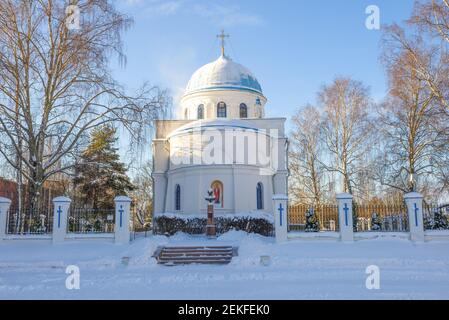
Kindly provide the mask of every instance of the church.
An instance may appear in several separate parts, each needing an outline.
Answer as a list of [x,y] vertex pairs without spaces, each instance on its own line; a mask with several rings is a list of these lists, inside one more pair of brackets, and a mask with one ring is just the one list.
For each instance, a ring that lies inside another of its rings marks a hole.
[[267,101],[259,82],[252,72],[242,65],[232,60],[225,52],[225,36],[223,32],[217,37],[221,38],[221,54],[216,60],[201,67],[192,74],[178,107],[178,120],[155,120],[155,137],[152,142],[153,152],[153,212],[155,216],[167,214],[207,217],[207,202],[205,198],[209,190],[213,191],[215,216],[239,214],[254,215],[261,212],[273,215],[272,195],[277,194],[287,194],[287,151],[288,143],[284,128],[286,118],[265,118],[265,108]]

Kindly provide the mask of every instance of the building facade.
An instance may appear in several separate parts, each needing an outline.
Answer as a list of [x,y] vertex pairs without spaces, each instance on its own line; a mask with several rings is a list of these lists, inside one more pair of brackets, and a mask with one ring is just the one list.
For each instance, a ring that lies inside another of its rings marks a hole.
[[158,120],[155,124],[156,131],[153,146],[154,214],[174,213],[190,215],[206,216],[207,203],[205,199],[208,190],[213,189],[214,198],[215,214],[249,213],[261,211],[272,212],[272,194],[287,194],[287,140],[284,130],[285,118],[265,118],[265,107],[267,100],[257,79],[249,70],[226,56],[222,46],[222,55],[216,60],[203,66],[193,73],[180,102],[178,120]]

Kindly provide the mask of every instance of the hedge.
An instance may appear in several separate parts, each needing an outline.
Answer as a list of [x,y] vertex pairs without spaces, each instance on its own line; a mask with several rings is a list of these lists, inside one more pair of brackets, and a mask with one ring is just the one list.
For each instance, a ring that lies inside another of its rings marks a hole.
[[[214,218],[216,227],[217,234],[222,234],[231,230],[242,230],[251,233],[256,233],[265,236],[274,236],[274,227],[273,223],[264,218],[247,216],[229,217],[221,217],[219,216]],[[182,232],[190,234],[200,234],[205,233],[207,221],[207,218],[194,217],[180,218],[182,217],[160,215],[154,218],[154,233],[157,234],[173,235],[177,232]]]

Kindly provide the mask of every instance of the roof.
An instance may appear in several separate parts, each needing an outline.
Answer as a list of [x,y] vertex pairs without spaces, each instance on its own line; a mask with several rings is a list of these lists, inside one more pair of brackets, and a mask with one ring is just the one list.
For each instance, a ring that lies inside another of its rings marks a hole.
[[250,91],[262,94],[262,89],[258,81],[251,71],[240,64],[235,62],[225,55],[221,55],[218,59],[201,67],[196,71],[195,71],[187,85],[185,95],[201,91],[210,90],[241,90]]
[[243,120],[231,119],[213,119],[209,120],[199,120],[191,122],[180,127],[173,131],[169,136],[170,137],[181,134],[189,132],[196,130],[215,129],[230,128],[235,129],[246,130],[259,131],[259,128],[255,127],[248,123]]

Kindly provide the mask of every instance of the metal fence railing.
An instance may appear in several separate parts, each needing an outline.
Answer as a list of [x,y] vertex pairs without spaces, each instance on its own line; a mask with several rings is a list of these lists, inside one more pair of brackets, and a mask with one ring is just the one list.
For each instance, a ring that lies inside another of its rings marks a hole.
[[6,234],[24,235],[41,234],[51,234],[53,226],[53,208],[38,208],[34,209],[26,208],[19,209],[15,207],[10,207],[7,213],[7,217]]
[[151,230],[152,226],[151,215],[151,211],[149,210],[145,210],[139,209],[133,206],[132,205],[130,213],[132,222],[131,231],[138,232],[146,232],[150,230]]
[[294,205],[290,205],[288,209],[288,227],[289,231],[312,231],[312,230],[307,229],[307,213],[313,211],[316,218],[318,222],[316,230],[314,229],[313,231],[339,231],[338,214],[338,205],[332,205],[326,204],[318,205],[296,204]]
[[68,220],[67,229],[68,233],[114,233],[115,213],[115,209],[100,209],[78,208],[69,208]]
[[424,226],[425,230],[449,230],[449,204],[430,204],[423,202],[423,212]]
[[376,231],[405,232],[409,231],[407,207],[404,203],[387,204],[383,203],[384,204],[355,204],[353,207],[353,215],[355,219],[354,228],[355,232]]

